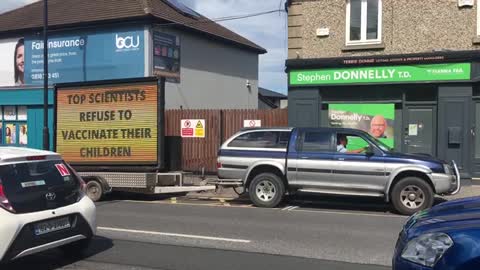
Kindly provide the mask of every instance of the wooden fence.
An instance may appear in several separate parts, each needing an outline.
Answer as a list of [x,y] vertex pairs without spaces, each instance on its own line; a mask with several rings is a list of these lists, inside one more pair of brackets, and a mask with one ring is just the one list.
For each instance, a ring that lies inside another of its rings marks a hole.
[[261,120],[262,127],[284,127],[288,125],[288,113],[287,109],[279,109],[275,110],[167,110],[165,116],[166,136],[181,136],[181,119],[205,119],[205,138],[182,138],[182,170],[186,171],[199,172],[203,171],[213,173],[217,170],[216,164],[217,154],[220,146],[223,142],[242,128],[245,120]]

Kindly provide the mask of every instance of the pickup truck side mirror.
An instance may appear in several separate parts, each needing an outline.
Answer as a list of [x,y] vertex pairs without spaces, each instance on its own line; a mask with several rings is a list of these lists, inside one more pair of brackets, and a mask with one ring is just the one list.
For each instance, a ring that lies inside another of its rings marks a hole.
[[365,154],[368,156],[373,156],[375,153],[373,147],[370,145],[368,145],[365,150]]

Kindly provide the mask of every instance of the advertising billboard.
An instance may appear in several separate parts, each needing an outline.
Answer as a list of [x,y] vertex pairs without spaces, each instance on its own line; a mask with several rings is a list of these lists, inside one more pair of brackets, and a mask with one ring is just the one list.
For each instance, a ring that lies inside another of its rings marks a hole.
[[[350,128],[359,129],[369,133],[369,134],[383,142],[387,145],[393,148],[394,144],[395,104],[329,104],[329,123],[331,127]],[[353,149],[363,147],[365,145],[358,146],[352,141],[348,147]]]
[[56,151],[62,154],[66,161],[78,165],[88,165],[97,164],[113,165],[156,164],[158,157],[158,147],[157,142],[158,132],[157,128],[158,122],[158,86],[156,82],[149,82],[109,85],[57,88],[56,93]]
[[[48,39],[49,84],[72,82],[145,77],[145,41],[144,26],[126,28],[90,31],[82,31],[52,34]],[[0,86],[34,86],[43,84],[43,40],[41,36],[27,36],[24,38],[12,39],[0,41],[0,56],[2,60],[0,64]]]
[[25,53],[24,38],[13,38],[13,39],[0,40],[0,59],[3,61],[0,61],[0,86],[9,86],[22,85],[24,84],[25,64]]
[[152,29],[153,35],[153,74],[156,76],[161,76],[166,77],[169,82],[180,83],[180,37],[162,32],[160,29],[154,28]]

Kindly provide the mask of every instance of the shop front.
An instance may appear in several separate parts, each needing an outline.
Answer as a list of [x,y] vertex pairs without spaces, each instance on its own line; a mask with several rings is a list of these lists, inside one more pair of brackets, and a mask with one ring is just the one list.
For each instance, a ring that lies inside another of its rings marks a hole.
[[319,59],[296,59],[287,61],[289,76],[289,122],[290,126],[343,127],[363,129],[398,151],[408,153],[427,154],[446,160],[455,160],[461,169],[462,177],[480,177],[480,92],[478,81],[480,75],[479,52],[448,52],[426,54]]
[[[41,149],[43,140],[43,89],[33,88],[30,89],[26,88],[15,88],[11,89],[0,89],[0,146],[16,146],[36,148]],[[49,129],[53,132],[53,92],[49,91]],[[51,146],[53,137],[50,137],[50,142]]]

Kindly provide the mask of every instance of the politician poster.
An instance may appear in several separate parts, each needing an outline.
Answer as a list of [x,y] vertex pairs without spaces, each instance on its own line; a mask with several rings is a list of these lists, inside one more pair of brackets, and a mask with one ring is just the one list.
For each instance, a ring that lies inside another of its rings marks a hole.
[[395,110],[395,104],[329,104],[329,123],[331,127],[350,128],[359,129],[369,133],[369,134],[378,139],[387,145],[393,148],[394,144],[394,132]]

